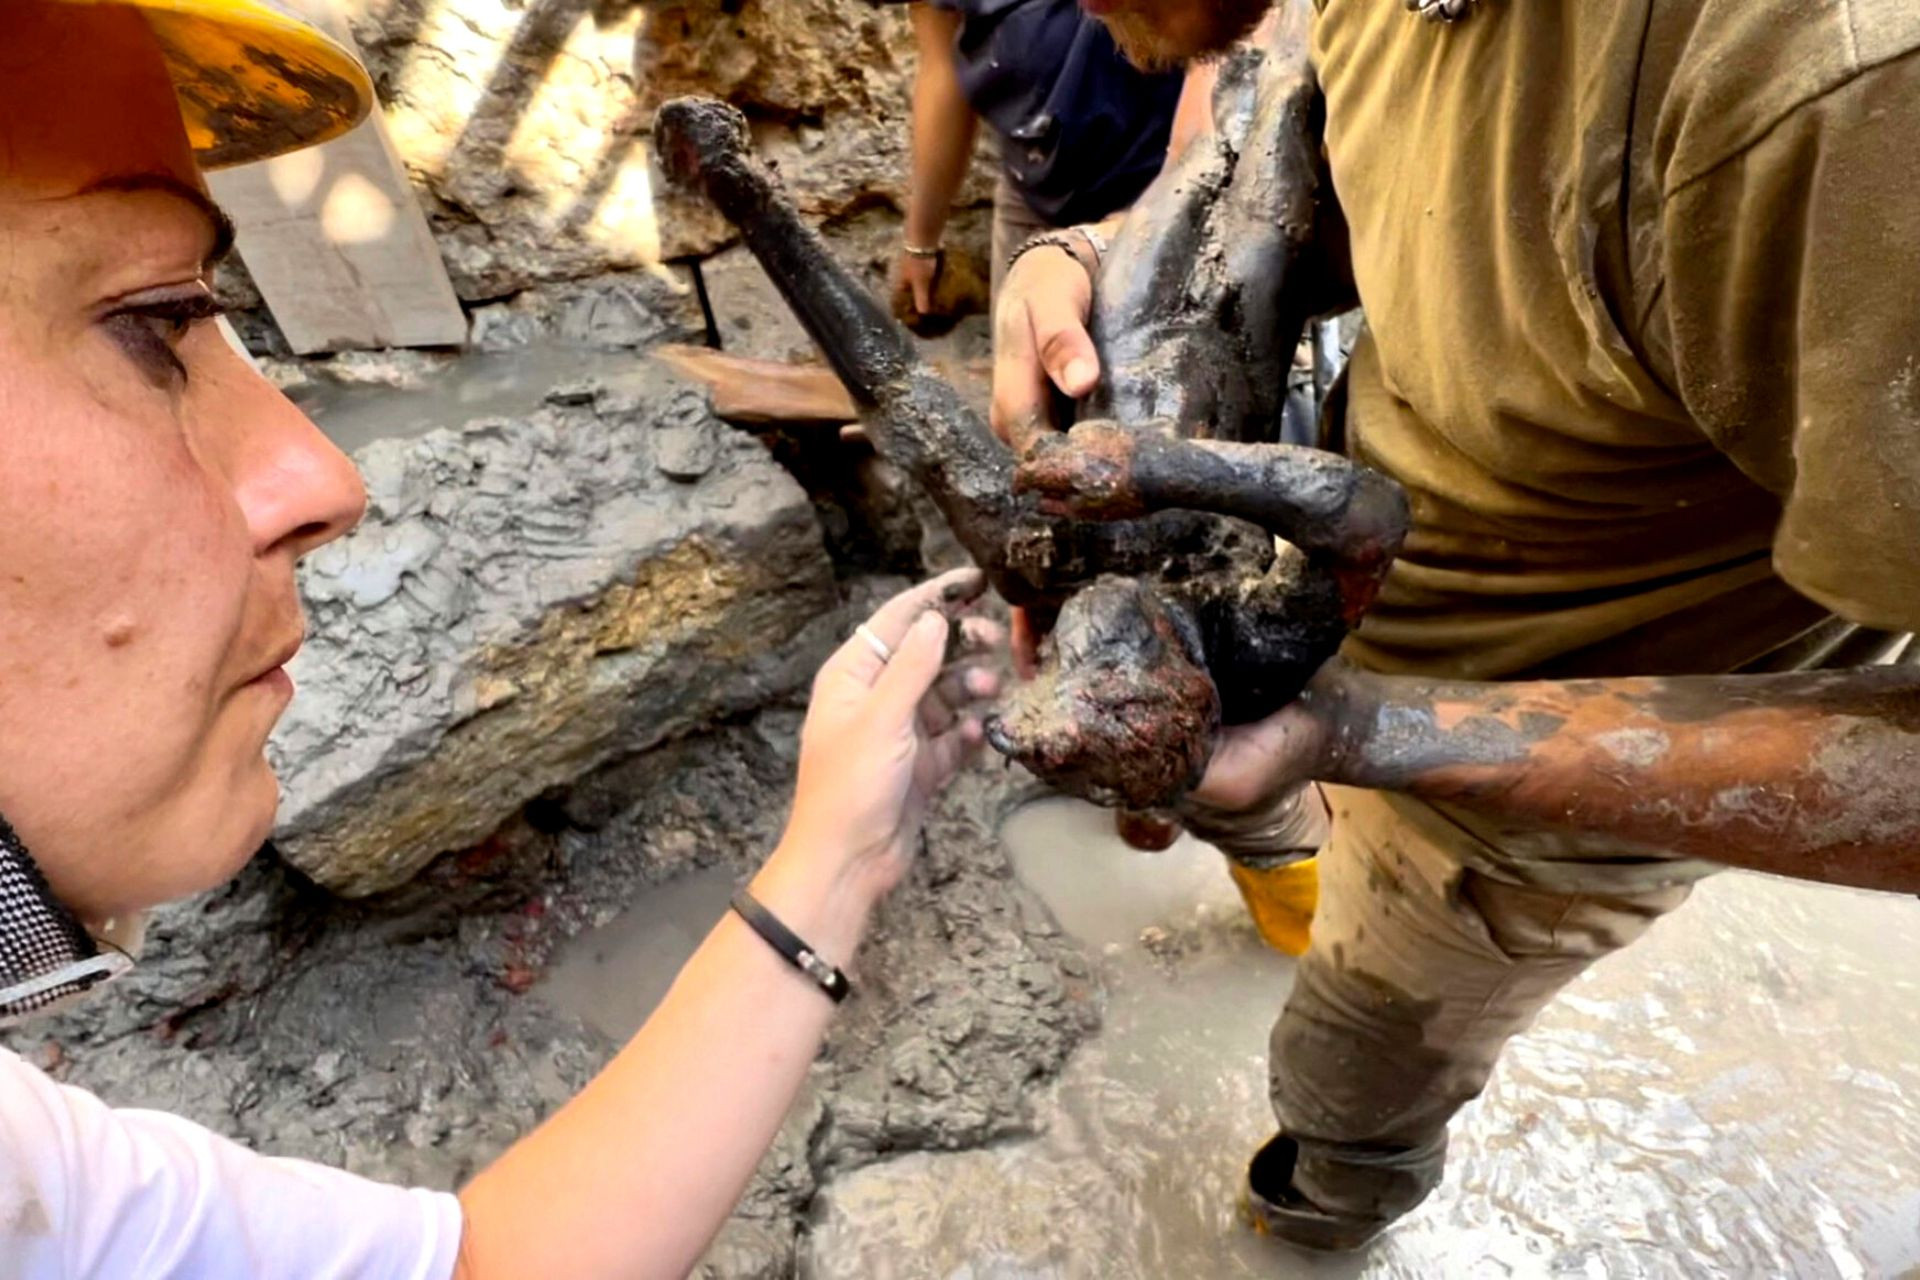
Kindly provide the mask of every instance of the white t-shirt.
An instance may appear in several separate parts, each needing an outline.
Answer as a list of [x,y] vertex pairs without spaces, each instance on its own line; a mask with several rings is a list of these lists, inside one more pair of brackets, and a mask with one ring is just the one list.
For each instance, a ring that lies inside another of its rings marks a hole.
[[11,1052],[0,1050],[0,1280],[142,1280],[170,1276],[190,1280],[347,1280],[450,1280],[463,1230],[460,1204],[451,1194],[388,1186],[320,1165],[260,1155],[178,1117],[152,1111],[112,1109],[85,1091],[58,1084]]

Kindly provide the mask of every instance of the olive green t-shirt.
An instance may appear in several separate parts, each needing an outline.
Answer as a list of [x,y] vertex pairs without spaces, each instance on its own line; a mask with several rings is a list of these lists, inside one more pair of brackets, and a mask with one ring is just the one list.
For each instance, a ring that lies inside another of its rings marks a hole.
[[1489,678],[1522,672],[1731,670],[1796,639],[1828,615],[1895,631],[1920,625],[1920,0],[1483,0],[1454,27],[1417,21],[1398,0],[1319,0],[1313,51],[1328,101],[1327,143],[1369,325],[1351,365],[1345,424],[1348,452],[1400,479],[1412,497],[1416,528],[1376,608],[1351,645],[1358,660],[1381,669]]

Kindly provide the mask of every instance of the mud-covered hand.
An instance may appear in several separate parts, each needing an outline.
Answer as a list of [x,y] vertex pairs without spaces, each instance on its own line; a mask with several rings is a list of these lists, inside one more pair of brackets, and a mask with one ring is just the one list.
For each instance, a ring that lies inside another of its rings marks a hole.
[[1349,690],[1353,674],[1338,657],[1321,669],[1300,697],[1261,721],[1221,729],[1212,758],[1200,784],[1178,804],[1187,826],[1200,835],[1213,828],[1229,829],[1242,824],[1235,820],[1254,817],[1278,805],[1307,782],[1329,780],[1342,745],[1342,728],[1351,712]]
[[1078,401],[1094,391],[1100,375],[1099,359],[1087,327],[1092,301],[1092,282],[1086,264],[1075,254],[1050,245],[1021,254],[1007,274],[995,305],[993,389],[990,418],[994,432],[1019,455],[1035,435],[1065,426],[1052,420],[1054,389]]
[[[1054,390],[1078,400],[1094,391],[1100,372],[1099,358],[1087,328],[1092,302],[1092,281],[1085,265],[1076,255],[1047,247],[1022,254],[1009,271],[995,301],[995,345],[990,422],[995,435],[1021,456],[1036,437],[1068,426],[1053,419]],[[1024,609],[1013,610],[1012,656],[1017,675],[1029,680],[1038,669],[1038,648],[1044,625],[1038,627]]]
[[[959,616],[985,589],[984,577],[975,569],[952,571],[892,598],[867,621],[867,630],[892,652],[886,661],[864,635],[854,634],[836,651],[817,675],[803,732],[795,800],[782,851],[824,861],[832,873],[877,899],[898,883],[909,861],[930,802],[984,740],[975,706],[999,693],[998,675],[964,656],[982,654],[1004,644],[1004,630],[989,619]],[[959,620],[965,654],[949,663],[952,621]]]

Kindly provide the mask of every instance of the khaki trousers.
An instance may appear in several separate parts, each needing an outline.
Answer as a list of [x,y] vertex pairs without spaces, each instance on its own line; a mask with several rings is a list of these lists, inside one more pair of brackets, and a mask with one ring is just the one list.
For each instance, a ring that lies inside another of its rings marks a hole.
[[1294,990],[1271,1035],[1272,1100],[1281,1129],[1300,1145],[1293,1188],[1326,1211],[1383,1224],[1413,1208],[1441,1179],[1449,1118],[1482,1089],[1501,1049],[1555,994],[1593,961],[1632,942],[1659,916],[1681,905],[1705,864],[1598,858],[1586,865],[1564,857],[1551,860],[1545,889],[1521,859],[1502,866],[1499,852],[1425,805],[1368,791],[1328,787],[1332,833],[1320,857],[1320,898],[1309,950],[1301,961]]

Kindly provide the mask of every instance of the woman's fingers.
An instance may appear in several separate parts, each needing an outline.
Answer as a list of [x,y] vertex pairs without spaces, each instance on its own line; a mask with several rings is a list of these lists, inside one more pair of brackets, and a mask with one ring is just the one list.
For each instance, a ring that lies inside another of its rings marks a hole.
[[971,717],[962,717],[956,721],[954,727],[928,741],[922,749],[922,762],[918,772],[930,789],[936,789],[952,778],[971,756],[977,752],[985,741],[984,731],[980,721]]
[[965,664],[957,664],[947,668],[936,681],[932,689],[920,703],[920,723],[930,736],[946,732],[969,706],[995,698],[1001,690],[1001,679],[997,673],[987,668]]
[[942,668],[949,627],[947,619],[939,612],[927,608],[915,619],[873,684],[872,707],[884,723],[894,724],[906,722],[916,715],[921,701],[929,692]]
[[990,618],[978,617],[966,617],[961,623],[963,651],[970,655],[976,655],[996,652],[1008,644],[1008,630],[1004,625]]
[[1000,675],[989,668],[971,664],[962,663],[951,666],[944,671],[934,685],[933,696],[956,713],[971,704],[992,699],[999,694],[1001,687]]
[[979,598],[986,588],[985,574],[970,567],[950,571],[890,598],[863,624],[864,634],[858,629],[829,659],[821,675],[843,675],[866,687],[874,686],[917,618],[931,610],[943,618],[960,610]]

